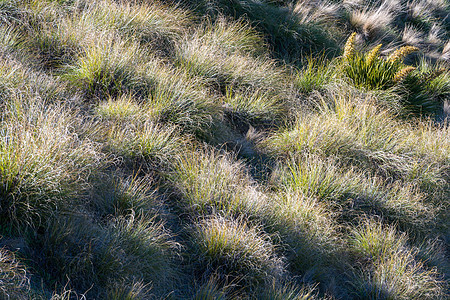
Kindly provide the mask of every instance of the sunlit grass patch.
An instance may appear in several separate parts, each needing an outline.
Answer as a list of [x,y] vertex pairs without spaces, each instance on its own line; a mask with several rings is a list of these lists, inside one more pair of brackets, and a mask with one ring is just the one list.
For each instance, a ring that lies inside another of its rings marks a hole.
[[146,117],[142,114],[142,110],[133,98],[133,97],[128,95],[124,95],[116,99],[109,98],[107,102],[104,102],[99,105],[97,109],[97,114],[105,118],[112,119],[120,120],[135,119],[140,119]]
[[186,142],[186,138],[180,137],[178,128],[173,126],[163,126],[153,122],[146,122],[142,124],[128,125],[121,124],[113,125],[108,131],[107,137],[109,146],[112,150],[126,157],[133,158],[141,158],[147,160],[150,166],[155,163],[160,164],[160,163],[167,164],[170,160],[175,158],[182,149]]
[[242,122],[250,122],[253,124],[258,125],[258,123],[264,124],[274,124],[281,119],[284,111],[283,103],[278,95],[262,90],[251,91],[251,90],[238,91],[233,90],[230,86],[226,91],[225,97],[222,98],[224,102],[223,106],[226,112],[230,114],[232,119],[236,119]]
[[[218,87],[223,90],[226,85],[234,85],[248,87],[255,87],[271,89],[279,87],[283,80],[283,70],[276,66],[275,61],[271,59],[265,54],[256,57],[252,54],[260,49],[261,40],[256,34],[251,35],[251,29],[236,31],[236,24],[220,21],[215,24],[209,25],[213,28],[201,29],[192,35],[187,37],[178,45],[176,53],[176,64],[194,75],[202,77],[210,84]],[[242,40],[238,42],[238,36],[242,36]],[[251,49],[254,43],[255,49]]]
[[312,287],[304,286],[298,286],[292,283],[278,283],[278,284],[274,282],[270,285],[266,285],[265,289],[258,295],[259,299],[266,300],[307,300],[322,299],[317,295],[317,291]]
[[142,65],[145,60],[142,52],[136,43],[129,43],[122,41],[110,34],[110,35],[101,36],[99,40],[92,45],[87,46],[79,57],[74,66],[70,67],[65,77],[72,82],[78,87],[85,91],[88,97],[95,97],[104,98],[110,96],[117,96],[125,92],[143,92],[142,88],[148,85],[148,84],[138,70],[142,70]]
[[[406,181],[413,181],[426,188],[440,187],[445,177],[445,170],[448,159],[446,143],[446,138],[440,138],[446,130],[445,126],[440,129],[430,124],[420,123],[416,126],[405,124],[395,119],[395,113],[376,104],[377,98],[369,95],[361,99],[361,95],[351,93],[347,95],[342,91],[337,95],[331,96],[331,106],[325,105],[320,113],[314,114],[300,115],[292,127],[275,134],[264,143],[268,149],[278,155],[286,155],[290,153],[314,153],[324,157],[331,156],[337,156],[344,161],[371,170],[376,174],[387,177],[400,178]],[[441,145],[440,154],[435,153],[436,149],[432,147],[432,143],[426,141],[430,139]],[[436,134],[423,135],[424,127]],[[422,145],[427,148],[412,146],[414,145]],[[419,136],[423,138],[421,143]]]
[[241,280],[241,283],[245,289],[250,289],[255,285],[266,282],[270,279],[280,276],[283,270],[283,262],[281,258],[277,257],[274,246],[271,242],[269,236],[261,232],[260,228],[247,225],[244,220],[234,220],[218,217],[212,217],[199,222],[194,232],[193,237],[198,266],[202,272],[211,272],[218,273],[222,276],[232,276]]
[[185,29],[189,26],[191,19],[189,12],[177,7],[166,5],[159,2],[129,1],[119,1],[103,0],[101,1],[95,1],[85,8],[83,14],[90,18],[90,20],[98,29],[116,30],[129,36],[136,37],[143,42],[148,43],[161,43],[157,48],[161,50],[168,46],[167,42],[180,36]]
[[178,125],[188,132],[197,134],[201,134],[211,125],[212,117],[216,114],[220,114],[218,107],[214,104],[212,96],[207,94],[201,82],[197,80],[188,78],[185,73],[177,70],[172,70],[163,66],[154,63],[149,65],[146,71],[146,76],[155,81],[154,87],[149,92],[149,96],[145,99],[144,106],[145,112],[149,119],[156,121]]
[[354,282],[357,293],[360,297],[368,297],[406,299],[416,298],[441,299],[445,293],[445,286],[439,273],[434,269],[427,268],[422,261],[416,259],[416,251],[410,249],[407,244],[405,235],[399,235],[393,227],[385,227],[378,222],[373,220],[368,220],[362,223],[360,227],[354,230],[353,234],[352,243],[354,251],[358,252],[366,265],[365,270],[361,277]]
[[363,214],[371,214],[382,216],[389,221],[397,223],[411,231],[426,232],[434,230],[436,225],[435,219],[438,214],[439,208],[432,204],[426,202],[426,194],[422,194],[416,186],[411,184],[402,184],[398,182],[388,183],[381,178],[369,176],[363,172],[356,170],[343,168],[338,162],[331,159],[324,160],[318,157],[307,155],[302,158],[292,159],[287,162],[286,166],[282,166],[275,184],[281,184],[298,191],[310,197],[316,197],[328,205],[332,210],[338,210],[342,218],[352,220],[356,216]]
[[293,188],[285,188],[269,196],[270,201],[266,213],[261,218],[265,220],[269,231],[277,232],[282,243],[288,245],[288,250],[286,255],[289,262],[289,270],[296,274],[308,274],[308,276],[317,280],[326,281],[332,277],[330,270],[340,264],[345,264],[345,260],[342,256],[339,264],[337,261],[337,255],[342,249],[342,245],[338,231],[338,226],[333,212],[325,205],[311,196],[308,196],[301,191]]
[[178,159],[172,162],[172,171],[169,175],[169,179],[180,198],[182,208],[188,211],[195,212],[207,215],[213,213],[227,214],[234,215],[241,213],[253,214],[261,208],[264,197],[258,190],[246,172],[242,163],[235,161],[232,156],[224,154],[212,149],[200,149],[196,151],[190,150],[179,156]]
[[294,87],[298,89],[300,92],[307,93],[317,90],[323,89],[326,84],[330,82],[335,75],[335,70],[336,66],[330,61],[326,61],[324,57],[314,58],[312,56],[308,56],[305,62],[306,66],[296,72],[294,82]]
[[78,138],[71,128],[78,126],[75,114],[65,111],[63,107],[44,106],[39,99],[30,99],[27,104],[27,100],[15,99],[15,103],[11,104],[4,113],[1,128],[0,153],[1,191],[3,203],[1,212],[4,221],[18,224],[36,226],[44,219],[60,210],[64,210],[68,204],[69,195],[73,197],[82,190],[87,176],[93,167],[100,165],[100,157],[94,144],[86,140]]

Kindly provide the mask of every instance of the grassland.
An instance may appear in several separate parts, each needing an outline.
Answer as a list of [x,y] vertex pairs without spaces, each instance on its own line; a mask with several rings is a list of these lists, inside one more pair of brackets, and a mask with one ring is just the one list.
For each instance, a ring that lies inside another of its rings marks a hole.
[[450,255],[450,108],[450,3],[446,0],[200,0],[0,0],[0,299],[427,299],[449,298]]

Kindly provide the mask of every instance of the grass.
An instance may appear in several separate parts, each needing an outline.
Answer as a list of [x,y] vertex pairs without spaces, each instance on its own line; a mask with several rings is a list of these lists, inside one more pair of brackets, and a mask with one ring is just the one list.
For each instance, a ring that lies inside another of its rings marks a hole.
[[39,224],[40,220],[54,213],[57,209],[69,204],[69,198],[82,191],[85,180],[81,179],[89,173],[95,167],[100,166],[99,161],[100,156],[94,144],[79,138],[71,131],[71,127],[78,126],[76,116],[60,107],[45,106],[39,99],[22,100],[18,98],[4,110],[2,124],[2,139],[0,148],[1,162],[2,193],[3,197],[2,214],[5,221],[25,225],[35,226]]
[[449,5],[445,0],[259,1],[248,0],[178,1],[73,0],[0,0],[0,298],[23,299],[448,299],[448,246],[450,184],[449,79]]
[[271,278],[279,276],[282,269],[282,260],[276,256],[274,246],[272,245],[268,236],[263,234],[256,227],[249,227],[244,222],[237,220],[229,220],[217,217],[201,221],[193,235],[198,255],[198,262],[201,272],[216,272],[223,275],[236,277],[245,282],[244,288],[251,288],[254,284],[262,283]]
[[399,235],[393,227],[384,227],[375,221],[368,221],[358,229],[354,231],[353,244],[354,249],[362,256],[368,258],[369,263],[373,264],[373,273],[366,278],[362,285],[358,287],[361,297],[367,297],[390,298],[405,299],[426,297],[432,299],[439,299],[444,296],[444,291],[440,281],[440,276],[435,269],[427,269],[421,261],[416,259],[414,250],[408,249],[405,236]]
[[0,249],[0,271],[2,275],[2,284],[0,290],[0,294],[5,298],[26,299],[29,294],[30,285],[26,267],[25,267],[18,262],[13,253],[5,249]]

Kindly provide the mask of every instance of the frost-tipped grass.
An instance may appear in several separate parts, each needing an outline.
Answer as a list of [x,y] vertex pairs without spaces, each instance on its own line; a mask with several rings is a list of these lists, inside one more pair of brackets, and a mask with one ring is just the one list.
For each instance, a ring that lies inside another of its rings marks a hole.
[[[269,231],[277,232],[282,243],[288,245],[289,250],[286,255],[288,259],[291,272],[302,275],[307,274],[312,278],[326,282],[332,276],[328,270],[338,265],[335,255],[342,249],[339,235],[337,231],[337,224],[334,219],[333,212],[325,205],[314,198],[306,196],[303,192],[290,188],[285,188],[268,197],[273,200],[268,203],[269,209],[261,217],[266,223]],[[345,259],[341,257],[341,264],[345,264]]]
[[242,122],[247,122],[249,121],[255,124],[261,123],[272,124],[279,120],[283,113],[283,104],[278,95],[260,90],[252,91],[234,91],[230,86],[226,91],[225,97],[223,97],[225,111],[230,113],[233,119],[235,118]]
[[82,178],[87,175],[93,166],[98,166],[100,156],[90,141],[79,139],[72,129],[78,127],[76,114],[64,111],[64,107],[45,106],[39,99],[31,99],[27,100],[15,99],[17,101],[4,111],[0,144],[0,167],[2,187],[1,191],[3,200],[1,212],[5,222],[38,226],[41,220],[58,211],[67,208],[69,196],[73,197],[82,190],[86,181]]
[[[267,141],[269,149],[274,149],[276,154],[286,154],[293,151],[297,153],[311,152],[325,156],[335,155],[353,164],[360,165],[384,176],[393,176],[415,181],[426,187],[432,187],[440,184],[445,174],[446,154],[436,156],[432,148],[427,149],[412,147],[414,143],[423,144],[419,140],[418,135],[424,138],[434,140],[434,136],[426,137],[417,128],[424,126],[437,134],[435,142],[441,144],[443,153],[447,153],[445,140],[438,138],[440,132],[445,129],[436,129],[435,127],[423,124],[415,127],[402,123],[395,119],[395,114],[391,113],[389,109],[384,109],[374,103],[378,99],[366,94],[363,99],[357,100],[362,96],[351,93],[347,95],[341,90],[340,94],[331,97],[332,112],[327,108],[317,115],[300,116],[293,128],[275,135]],[[432,146],[427,141],[427,147]]]
[[[173,263],[179,244],[173,240],[170,232],[164,229],[164,224],[153,219],[148,219],[140,215],[134,216],[129,214],[128,216],[119,218],[110,224],[109,232],[110,236],[107,246],[103,251],[108,251],[112,250],[116,260],[122,260],[122,271],[126,276],[140,275],[144,282],[148,283],[152,282],[154,286],[164,290],[169,288],[171,282],[174,282],[175,268]],[[98,267],[110,268],[111,275],[115,273],[114,265],[108,266],[106,262]],[[121,257],[121,252],[125,252],[126,256]]]
[[195,230],[193,234],[193,238],[199,269],[203,272],[211,272],[218,273],[222,276],[232,276],[240,279],[244,288],[251,289],[253,285],[266,282],[270,279],[280,276],[283,270],[283,261],[276,255],[274,245],[272,244],[268,235],[263,233],[258,227],[253,227],[246,224],[244,220],[237,221],[218,217],[212,217],[200,222]]
[[141,110],[139,106],[136,102],[130,95],[124,95],[117,99],[109,98],[107,102],[104,102],[99,105],[97,109],[97,114],[103,117],[110,119],[125,120],[133,118],[133,119],[143,117],[140,116]]
[[256,187],[248,175],[245,171],[241,162],[234,161],[233,156],[224,154],[212,149],[202,149],[195,151],[187,151],[176,160],[172,162],[173,172],[169,175],[169,179],[182,200],[180,204],[184,210],[204,214],[217,213],[234,215],[240,213],[246,213],[251,214],[260,209],[264,196]]
[[162,209],[162,204],[158,197],[155,190],[152,185],[154,180],[148,176],[137,179],[137,175],[124,178],[119,177],[115,178],[100,178],[92,196],[92,200],[95,207],[101,216],[109,217],[110,216],[125,216],[132,213],[142,214],[149,218],[156,216]]
[[397,182],[393,183],[387,183],[382,179],[375,177],[368,176],[362,172],[354,170],[343,170],[339,163],[331,159],[323,160],[318,157],[307,155],[302,158],[291,159],[279,172],[276,184],[281,184],[291,189],[298,190],[310,197],[316,197],[322,201],[326,202],[331,209],[340,208],[342,217],[349,218],[366,213],[381,215],[392,222],[396,222],[412,231],[425,232],[434,230],[436,225],[435,219],[439,210],[435,205],[427,203],[423,194],[413,185],[403,185]]
[[146,115],[153,120],[165,123],[170,123],[181,126],[184,130],[191,133],[200,134],[206,130],[210,126],[213,116],[219,112],[217,105],[213,103],[212,98],[203,87],[202,83],[195,79],[188,78],[185,73],[178,70],[172,70],[163,67],[157,64],[151,64],[146,71],[146,76],[153,79],[156,83],[147,98],[144,106]]
[[79,56],[75,65],[69,68],[66,77],[78,87],[84,90],[88,97],[98,97],[102,98],[110,96],[117,96],[125,92],[143,92],[143,87],[147,86],[148,84],[139,72],[145,59],[137,43],[128,43],[121,40],[111,34],[106,34],[102,36],[92,45],[87,46]]
[[61,218],[50,221],[43,233],[30,237],[30,249],[28,255],[38,256],[39,260],[35,263],[39,271],[43,271],[55,281],[63,285],[69,280],[67,284],[73,291],[80,294],[85,293],[87,297],[98,298],[121,291],[126,294],[133,291],[132,286],[141,282],[144,286],[153,287],[152,293],[161,296],[167,295],[173,289],[172,285],[175,281],[176,268],[173,262],[177,255],[179,244],[173,240],[170,232],[165,229],[163,223],[152,218],[147,218],[142,215],[128,214],[128,215],[110,219],[101,226],[84,217]]
[[[216,25],[210,25],[214,28],[201,30],[193,35],[187,37],[178,45],[176,53],[176,64],[194,75],[202,77],[210,84],[217,86],[223,90],[226,85],[234,85],[247,87],[272,88],[278,88],[283,81],[283,70],[276,66],[275,61],[271,59],[266,55],[254,57],[249,49],[254,42],[256,48],[260,48],[258,36],[253,37],[249,34],[250,30],[235,33],[237,27],[233,22],[226,26],[221,21]],[[235,34],[239,36],[243,35],[244,41],[237,43]]]
[[144,124],[130,125],[117,124],[109,129],[108,134],[108,143],[113,151],[130,158],[141,158],[146,160],[151,165],[154,163],[166,163],[177,156],[185,143],[182,137],[178,134],[179,130],[173,126],[167,126],[165,127],[153,122],[145,122]]
[[179,8],[156,2],[128,1],[119,1],[104,0],[100,1],[95,1],[88,7],[83,10],[93,24],[100,29],[116,30],[121,33],[137,38],[146,43],[160,43],[159,50],[166,50],[167,44],[163,44],[180,36],[190,22],[190,16],[188,12]]
[[274,281],[271,285],[267,285],[263,291],[259,294],[259,299],[266,300],[307,300],[322,299],[317,296],[317,291],[312,287],[304,286],[300,287],[292,283],[278,283],[278,284]]
[[357,293],[359,297],[372,298],[419,299],[425,297],[429,299],[440,299],[444,296],[445,290],[445,286],[441,279],[441,275],[434,269],[427,268],[422,261],[416,259],[416,251],[410,249],[407,244],[405,236],[397,233],[393,227],[387,227],[374,220],[366,220],[360,227],[354,230],[352,241],[353,249],[358,252],[367,263],[373,265],[369,274],[365,273],[354,283]]

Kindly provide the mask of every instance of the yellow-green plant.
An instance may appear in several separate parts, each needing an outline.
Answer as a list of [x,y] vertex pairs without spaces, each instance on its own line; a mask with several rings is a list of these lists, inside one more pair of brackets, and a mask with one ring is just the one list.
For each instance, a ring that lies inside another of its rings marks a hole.
[[344,67],[344,74],[349,77],[356,86],[371,89],[383,89],[391,87],[399,83],[409,75],[415,68],[403,65],[403,59],[409,54],[418,50],[416,47],[408,46],[401,47],[393,52],[387,59],[383,59],[380,55],[381,43],[366,53],[362,53],[355,50],[355,41],[356,35],[354,32],[348,39],[345,45],[342,60]]

